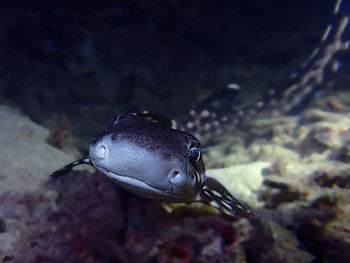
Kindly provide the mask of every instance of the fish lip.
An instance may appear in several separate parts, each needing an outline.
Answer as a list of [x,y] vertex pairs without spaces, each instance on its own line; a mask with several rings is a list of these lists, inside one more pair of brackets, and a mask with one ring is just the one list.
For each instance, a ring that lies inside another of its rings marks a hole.
[[108,175],[111,174],[117,176],[128,178],[130,178],[136,181],[146,185],[152,189],[154,189],[165,192],[172,195],[174,194],[174,188],[173,184],[169,181],[169,183],[171,186],[171,188],[170,189],[166,189],[153,186],[141,180],[122,174],[118,174],[106,168],[95,166],[95,167],[109,177],[109,178],[117,180],[117,179],[112,176]]

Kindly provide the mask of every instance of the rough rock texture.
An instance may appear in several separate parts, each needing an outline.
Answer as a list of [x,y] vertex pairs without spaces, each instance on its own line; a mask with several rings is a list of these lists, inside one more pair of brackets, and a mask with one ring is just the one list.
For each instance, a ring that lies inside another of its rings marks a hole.
[[[25,181],[20,178],[25,171],[28,179],[37,174],[27,172],[36,169],[46,174],[58,167],[58,163],[38,162],[28,153],[20,156],[21,164],[28,164],[27,157],[33,165],[18,171],[11,165],[0,182],[3,188],[8,175],[17,175],[15,186],[8,185],[8,192],[0,195],[0,262],[289,262],[346,262],[350,256],[350,173],[348,143],[350,125],[348,112],[309,110],[302,113],[299,118],[273,119],[257,121],[253,125],[259,130],[259,125],[269,132],[270,137],[252,132],[250,144],[235,144],[239,139],[232,134],[232,140],[206,150],[205,158],[209,167],[216,167],[215,161],[225,163],[221,169],[210,169],[207,173],[222,180],[232,193],[248,203],[255,209],[256,217],[232,222],[219,215],[215,209],[209,209],[204,205],[178,206],[168,213],[159,202],[138,197],[123,190],[101,174],[77,171],[69,173],[59,179],[45,181],[46,177]],[[43,149],[34,152],[46,151],[46,159],[57,151],[43,141],[47,133],[40,135],[24,136],[24,140]],[[17,148],[8,146],[6,156],[10,157]],[[17,114],[17,126],[27,120]],[[15,132],[22,129],[6,129],[15,137]],[[241,165],[234,165],[237,160],[247,160]],[[9,120],[13,112],[6,109],[9,118],[1,118]],[[35,186],[27,186],[29,181]],[[18,143],[22,137],[17,135]],[[20,154],[29,150],[25,148]],[[41,168],[44,163],[47,167]]]
[[301,250],[296,239],[292,233],[271,220],[264,224],[258,219],[248,220],[242,219],[233,223],[215,215],[206,214],[201,211],[182,207],[169,214],[158,203],[132,195],[126,194],[104,177],[97,173],[91,175],[84,172],[69,173],[63,178],[49,182],[46,186],[46,193],[29,194],[5,194],[0,199],[1,222],[5,231],[0,233],[1,261],[6,262],[248,262],[310,262],[313,257],[310,253]]
[[46,193],[39,193],[30,195],[16,194],[4,194],[0,200],[0,216],[3,229],[0,235],[1,261],[10,262],[176,262],[204,262],[217,260],[226,261],[237,257],[244,259],[244,254],[240,243],[249,237],[250,233],[244,230],[248,225],[237,229],[229,222],[216,216],[205,216],[201,217],[199,212],[187,209],[171,214],[167,213],[158,203],[129,194],[125,194],[106,178],[97,173],[90,175],[85,172],[75,172],[50,182],[46,186]]
[[0,137],[0,195],[6,191],[25,192],[29,191],[34,192],[38,190],[47,179],[48,175],[60,166],[71,161],[75,158],[72,154],[66,154],[45,142],[50,133],[46,128],[38,125],[14,110],[0,104],[0,128],[1,126]]
[[250,205],[254,207],[262,206],[264,203],[258,201],[258,191],[262,186],[264,178],[263,174],[263,170],[271,166],[272,165],[268,162],[259,161],[261,162],[253,162],[248,164],[232,166],[227,168],[216,169],[208,170],[207,175],[215,178],[220,181],[224,185],[229,186],[231,191],[236,197],[245,201]]
[[[337,107],[327,111],[319,109],[309,109],[302,112],[299,117],[288,117],[272,119],[256,120],[252,125],[253,129],[250,138],[257,137],[246,146],[237,146],[228,148],[227,145],[232,145],[239,140],[235,137],[221,145],[213,146],[213,152],[208,154],[214,156],[223,164],[228,160],[245,160],[248,166],[257,161],[264,161],[268,164],[266,168],[262,170],[258,166],[253,174],[261,174],[262,183],[256,182],[259,186],[257,191],[255,184],[251,189],[251,196],[248,198],[243,195],[239,196],[255,208],[257,216],[261,219],[263,230],[283,237],[287,236],[286,228],[299,241],[298,245],[302,250],[312,254],[317,262],[347,262],[350,255],[350,220],[349,206],[350,200],[350,187],[349,142],[350,120],[349,109],[338,100]],[[252,183],[257,179],[253,176],[250,177],[238,166],[219,169],[228,173],[221,173],[226,186],[234,193],[241,183],[239,174],[246,179],[250,179]],[[257,252],[253,262],[270,262],[278,259],[282,260],[280,252],[276,254],[277,250],[268,253],[263,249]],[[286,262],[309,262],[313,259],[310,255],[303,258],[286,258]],[[285,246],[284,242],[275,242],[275,246]],[[335,103],[334,98],[329,98],[330,102]],[[272,229],[267,230],[267,223]],[[273,228],[269,222],[273,220]],[[231,176],[236,176],[233,181]]]

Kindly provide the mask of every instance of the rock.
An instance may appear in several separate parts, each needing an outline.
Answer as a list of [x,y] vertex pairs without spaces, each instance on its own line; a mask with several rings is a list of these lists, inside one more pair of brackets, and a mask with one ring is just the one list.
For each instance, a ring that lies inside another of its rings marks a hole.
[[263,169],[270,167],[272,163],[266,162],[259,161],[261,162],[256,162],[242,165],[238,165],[220,169],[212,169],[207,171],[208,175],[213,177],[220,181],[233,195],[252,206],[253,207],[257,207],[263,205],[263,203],[259,202],[257,193],[259,188],[261,187],[264,179],[263,174]]
[[274,262],[297,263],[306,263],[310,262],[314,259],[313,255],[298,248],[299,245],[297,240],[293,233],[287,230],[278,224],[272,221],[268,221],[265,226],[272,235],[273,242],[272,249],[262,256],[262,262]]
[[51,146],[45,141],[49,134],[49,131],[43,127],[36,124],[16,111],[11,109],[6,106],[0,105],[0,125],[1,129],[0,144],[1,151],[0,152],[0,195],[6,191],[21,192],[37,191],[41,188],[43,183],[47,180],[52,172],[77,158],[71,154],[65,153]]

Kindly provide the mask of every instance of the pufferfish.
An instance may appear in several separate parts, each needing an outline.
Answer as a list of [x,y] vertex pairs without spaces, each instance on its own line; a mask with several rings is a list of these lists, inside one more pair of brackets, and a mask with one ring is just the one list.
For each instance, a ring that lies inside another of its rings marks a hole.
[[89,164],[93,166],[122,187],[136,194],[153,199],[166,202],[182,203],[201,202],[209,204],[230,217],[249,217],[254,215],[251,208],[231,195],[227,189],[217,180],[206,175],[199,140],[189,133],[171,128],[170,123],[166,124],[149,118],[144,114],[129,113],[131,114],[118,114],[109,123],[105,131],[90,144],[89,156],[71,163],[54,172],[51,176],[56,177],[75,166],[82,164]]

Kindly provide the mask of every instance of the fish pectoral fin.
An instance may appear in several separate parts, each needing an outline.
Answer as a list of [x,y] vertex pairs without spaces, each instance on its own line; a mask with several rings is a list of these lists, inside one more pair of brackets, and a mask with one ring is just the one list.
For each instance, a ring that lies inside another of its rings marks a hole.
[[83,164],[87,164],[92,165],[92,163],[89,157],[90,156],[87,156],[83,158],[75,161],[69,164],[68,164],[52,173],[49,177],[56,178],[62,175],[70,170],[75,166]]
[[252,209],[247,205],[232,196],[226,188],[217,180],[211,177],[207,177],[206,182],[202,190],[199,195],[199,202],[203,202],[211,205],[219,210],[226,215],[237,218],[238,217],[250,217],[254,216]]

